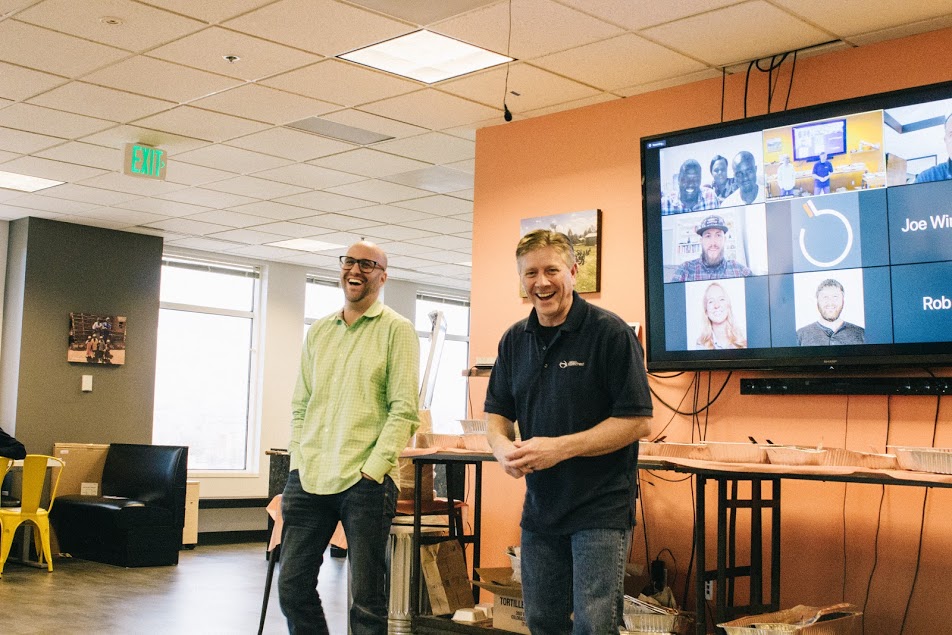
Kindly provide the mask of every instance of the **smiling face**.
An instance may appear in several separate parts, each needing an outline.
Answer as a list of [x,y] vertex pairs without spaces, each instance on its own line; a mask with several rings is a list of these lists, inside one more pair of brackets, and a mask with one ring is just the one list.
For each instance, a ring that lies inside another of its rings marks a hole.
[[742,192],[746,193],[756,191],[757,187],[757,169],[755,161],[752,155],[746,152],[742,152],[736,156],[733,163],[735,180],[736,180]]
[[828,322],[834,322],[838,320],[842,312],[844,305],[844,294],[837,286],[825,286],[820,289],[817,294],[817,304],[818,310],[822,318]]
[[521,282],[536,311],[541,326],[556,326],[564,322],[571,308],[578,264],[569,265],[561,253],[555,247],[545,246],[528,252],[518,257],[517,261]]
[[380,248],[371,243],[359,242],[349,248],[346,255],[356,260],[365,259],[375,261],[381,266],[375,268],[369,273],[363,273],[357,263],[348,269],[342,269],[340,281],[347,306],[352,309],[365,310],[378,298],[381,289],[387,278],[385,268],[387,264],[386,256]]
[[720,186],[724,184],[728,177],[728,165],[726,159],[719,159],[712,165],[712,175],[714,184]]
[[703,264],[710,267],[717,266],[722,262],[724,254],[725,233],[719,228],[711,228],[705,230],[701,235],[701,242],[702,260]]
[[682,167],[679,176],[680,200],[685,203],[693,203],[697,200],[700,189],[701,173],[699,168],[689,167]]
[[705,314],[713,325],[724,323],[728,318],[730,314],[730,301],[724,289],[719,284],[711,284],[705,292],[704,301]]

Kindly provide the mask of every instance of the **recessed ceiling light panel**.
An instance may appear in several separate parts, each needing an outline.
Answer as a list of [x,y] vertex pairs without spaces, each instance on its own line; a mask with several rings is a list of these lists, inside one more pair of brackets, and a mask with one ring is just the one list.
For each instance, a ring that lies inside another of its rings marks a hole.
[[303,239],[292,239],[267,243],[267,245],[272,246],[309,252],[323,251],[342,248],[346,246],[317,240]]
[[34,192],[56,186],[65,182],[0,171],[0,188],[9,189],[27,192]]
[[343,59],[429,84],[460,76],[500,64],[513,61],[513,59],[457,40],[427,31],[422,30],[338,56]]

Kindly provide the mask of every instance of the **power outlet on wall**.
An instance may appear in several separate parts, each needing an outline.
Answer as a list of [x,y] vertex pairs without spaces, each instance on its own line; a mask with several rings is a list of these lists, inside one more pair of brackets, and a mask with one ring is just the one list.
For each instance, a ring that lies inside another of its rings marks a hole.
[[710,580],[704,582],[704,592],[705,600],[712,601],[714,597],[714,581]]

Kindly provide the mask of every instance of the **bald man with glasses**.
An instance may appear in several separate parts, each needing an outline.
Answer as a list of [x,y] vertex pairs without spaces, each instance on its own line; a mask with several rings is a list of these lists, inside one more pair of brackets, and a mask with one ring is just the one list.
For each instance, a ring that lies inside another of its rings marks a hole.
[[380,292],[387,279],[387,255],[373,243],[363,241],[353,244],[341,259],[340,283],[346,300],[342,309],[315,322],[308,331],[302,354],[299,376],[292,400],[291,436],[289,446],[291,469],[281,505],[284,523],[279,584],[280,602],[291,633],[329,633],[316,586],[323,555],[339,521],[347,537],[353,601],[349,616],[352,635],[383,635],[387,633],[386,550],[390,525],[395,512],[398,476],[397,458],[418,426],[419,341],[412,323],[379,301]]

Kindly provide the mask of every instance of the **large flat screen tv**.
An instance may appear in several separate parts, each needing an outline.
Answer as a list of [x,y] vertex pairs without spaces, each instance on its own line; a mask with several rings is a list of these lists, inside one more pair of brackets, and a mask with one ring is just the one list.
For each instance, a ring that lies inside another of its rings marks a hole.
[[[785,369],[952,365],[952,82],[849,100],[645,138],[641,141],[647,320],[646,349],[648,370]],[[821,162],[817,154],[796,147],[797,132],[813,129],[818,143],[844,143],[844,151]]]

